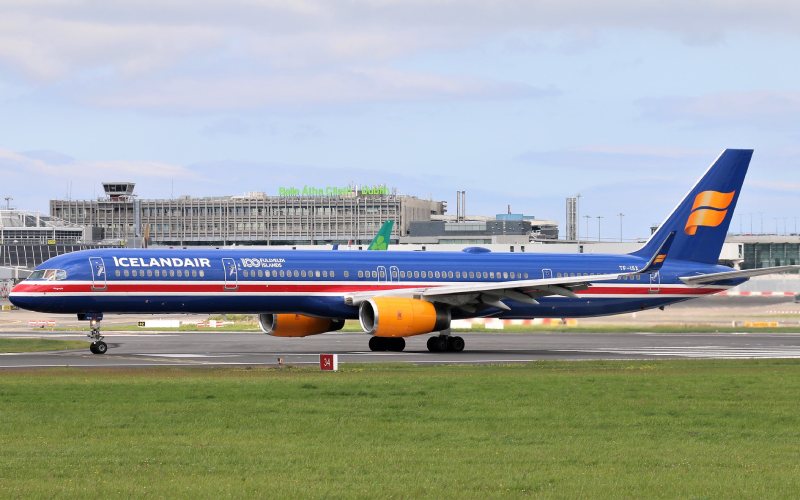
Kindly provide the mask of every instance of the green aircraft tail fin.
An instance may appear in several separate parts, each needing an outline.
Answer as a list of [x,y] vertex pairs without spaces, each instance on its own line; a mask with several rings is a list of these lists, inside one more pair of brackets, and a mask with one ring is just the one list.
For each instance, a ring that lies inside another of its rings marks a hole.
[[392,231],[394,224],[394,220],[387,220],[381,227],[378,232],[369,245],[368,250],[387,250],[391,236]]

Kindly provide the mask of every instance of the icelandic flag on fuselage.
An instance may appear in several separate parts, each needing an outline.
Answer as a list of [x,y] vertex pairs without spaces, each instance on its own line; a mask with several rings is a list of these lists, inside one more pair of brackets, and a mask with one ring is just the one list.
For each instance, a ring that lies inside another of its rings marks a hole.
[[670,232],[676,232],[668,258],[711,264],[717,263],[753,152],[749,149],[725,149],[703,176],[641,249],[632,254],[648,258],[654,253]]

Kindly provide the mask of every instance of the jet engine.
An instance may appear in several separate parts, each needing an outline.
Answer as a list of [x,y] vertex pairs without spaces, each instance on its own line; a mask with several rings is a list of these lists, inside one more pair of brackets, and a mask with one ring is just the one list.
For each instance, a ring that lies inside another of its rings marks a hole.
[[266,334],[278,337],[303,337],[342,329],[345,322],[343,319],[313,317],[300,314],[258,314],[259,324],[262,331]]
[[440,331],[449,328],[451,319],[449,308],[419,299],[391,297],[375,297],[361,303],[359,310],[359,320],[362,328],[365,332],[378,337],[404,337]]

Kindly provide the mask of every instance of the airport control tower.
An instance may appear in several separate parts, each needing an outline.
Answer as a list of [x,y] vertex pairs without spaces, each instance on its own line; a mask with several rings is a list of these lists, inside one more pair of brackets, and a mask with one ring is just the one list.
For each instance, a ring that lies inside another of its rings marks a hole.
[[103,182],[102,184],[107,197],[111,201],[127,201],[132,198],[135,185],[133,182]]

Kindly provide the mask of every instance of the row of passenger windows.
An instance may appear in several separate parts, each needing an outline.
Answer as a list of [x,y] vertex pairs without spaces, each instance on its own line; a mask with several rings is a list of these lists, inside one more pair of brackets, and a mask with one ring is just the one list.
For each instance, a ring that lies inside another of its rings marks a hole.
[[[391,279],[457,279],[500,279],[504,280],[529,279],[528,272],[461,271],[403,271],[391,270]],[[242,270],[242,277],[247,278],[336,278],[336,272],[331,270]],[[114,271],[116,277],[201,277],[205,277],[205,270],[190,270],[174,269],[164,270],[156,269],[138,270],[118,269]],[[364,279],[386,279],[386,270],[357,270],[357,277]],[[601,273],[556,273],[556,277],[591,277]],[[47,275],[32,277],[29,279],[65,279],[65,274],[62,270],[63,276],[56,277]],[[622,280],[641,281],[641,275],[621,276]],[[343,271],[343,278],[349,278],[350,272]],[[44,274],[45,270],[36,272]]]
[[134,269],[131,270],[125,269],[121,271],[118,268],[115,272],[115,277],[157,277],[155,278],[164,277],[193,277],[193,278],[205,276],[205,271],[193,269],[192,270],[172,269],[167,270],[153,269],[142,270]]
[[[246,270],[242,271],[242,276],[246,278],[249,277],[253,277],[293,278],[291,277],[300,278],[336,278],[336,273],[332,270],[271,270],[258,270]],[[345,278],[349,277],[349,272],[344,271],[344,276]]]
[[[517,272],[471,271],[426,271],[399,271],[399,278],[416,279],[505,279],[528,279],[528,273]],[[364,271],[358,270],[358,278],[386,278],[386,270],[370,270]],[[392,279],[398,278],[398,270],[392,270]]]
[[[391,270],[391,279],[506,279],[528,279],[528,273],[518,272],[498,272],[436,271],[405,271]],[[243,270],[241,275],[245,278],[333,278],[337,277],[334,270],[258,270]],[[387,272],[384,268],[379,270],[357,270],[357,277],[363,279],[385,279]],[[350,271],[343,271],[343,278],[350,278]]]

